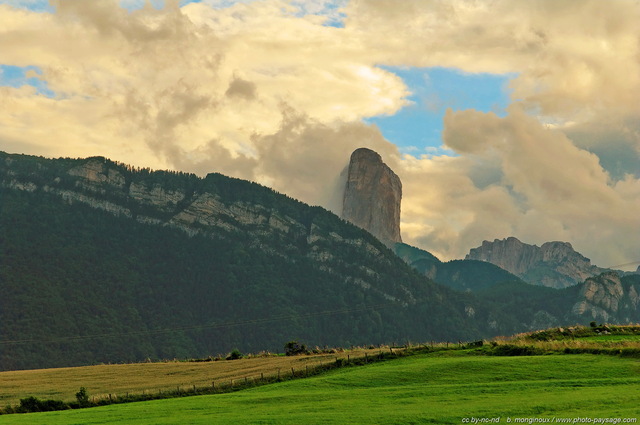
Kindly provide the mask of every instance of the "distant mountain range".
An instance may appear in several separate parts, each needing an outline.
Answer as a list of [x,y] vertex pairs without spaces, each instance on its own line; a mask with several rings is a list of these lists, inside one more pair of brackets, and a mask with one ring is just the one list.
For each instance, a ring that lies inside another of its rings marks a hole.
[[169,358],[204,357],[238,348],[242,351],[281,350],[285,343],[296,338],[310,346],[469,340],[563,324],[594,321],[639,321],[637,305],[640,283],[636,277],[607,274],[563,290],[530,285],[510,273],[487,262],[466,260],[443,263],[427,252],[399,243],[393,245],[396,254],[372,235],[319,207],[312,207],[257,184],[212,173],[203,178],[190,174],[135,168],[100,157],[81,159],[55,159],[0,153],[0,366],[2,370]]
[[509,315],[509,320],[517,320],[522,328],[539,329],[595,321],[602,323],[628,323],[637,322],[640,318],[640,274],[615,271],[606,271],[598,275],[587,278],[584,282],[562,289],[555,289],[539,285],[529,284],[513,274],[489,262],[476,260],[457,260],[442,262],[426,251],[404,244],[395,244],[395,253],[415,269],[442,285],[461,291],[472,292],[476,298],[491,304],[493,308]]

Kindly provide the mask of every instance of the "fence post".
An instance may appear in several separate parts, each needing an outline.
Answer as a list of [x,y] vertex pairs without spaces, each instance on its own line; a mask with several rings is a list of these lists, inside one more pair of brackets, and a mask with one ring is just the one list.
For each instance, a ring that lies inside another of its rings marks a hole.
[[295,374],[293,366],[291,369],[292,373],[292,378],[295,377]]

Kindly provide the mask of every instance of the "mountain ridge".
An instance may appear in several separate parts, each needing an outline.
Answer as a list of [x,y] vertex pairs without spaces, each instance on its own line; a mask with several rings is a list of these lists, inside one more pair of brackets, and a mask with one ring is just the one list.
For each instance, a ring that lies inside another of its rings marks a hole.
[[485,240],[478,248],[472,248],[464,259],[471,260],[485,261],[496,265],[532,284],[558,288],[573,286],[592,276],[596,276],[609,270],[591,264],[591,260],[574,250],[570,243],[557,241],[547,242],[540,246],[527,244],[514,237],[509,237],[501,240],[497,239],[491,242]]
[[[0,284],[4,295],[0,299],[0,370],[170,358],[203,357],[237,348],[243,351],[279,350],[286,341],[297,338],[311,345],[341,345],[387,343],[422,340],[472,339],[497,332],[510,333],[515,327],[486,308],[484,303],[437,285],[408,267],[374,236],[321,208],[307,205],[257,184],[212,173],[203,178],[184,173],[138,169],[100,157],[84,159],[56,159],[0,153]],[[472,319],[467,312],[471,308],[476,314]]]

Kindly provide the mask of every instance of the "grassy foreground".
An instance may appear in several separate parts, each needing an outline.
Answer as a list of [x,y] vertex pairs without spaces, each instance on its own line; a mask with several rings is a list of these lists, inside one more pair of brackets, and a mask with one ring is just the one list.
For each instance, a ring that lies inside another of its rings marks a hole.
[[232,393],[152,401],[55,412],[8,415],[0,417],[1,424],[180,424],[293,424],[346,423],[405,424],[418,423],[459,424],[481,418],[500,418],[498,423],[507,423],[507,418],[604,418],[637,419],[640,413],[640,361],[634,358],[590,354],[501,357],[471,355],[468,349],[419,355],[355,368],[337,369],[326,374],[301,380],[289,381]]

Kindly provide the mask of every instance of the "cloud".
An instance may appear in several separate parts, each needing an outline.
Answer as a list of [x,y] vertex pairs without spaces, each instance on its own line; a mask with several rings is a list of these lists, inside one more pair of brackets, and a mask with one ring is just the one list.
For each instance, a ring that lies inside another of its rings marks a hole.
[[342,208],[342,198],[346,177],[345,171],[351,154],[355,149],[365,146],[373,149],[380,153],[388,162],[399,156],[397,148],[385,139],[377,128],[358,122],[338,123],[330,126],[314,120],[289,108],[285,107],[283,111],[283,119],[279,129],[274,135],[256,136],[254,140],[260,161],[255,170],[257,180],[271,187],[282,188],[286,193],[312,205],[321,205],[340,215]]
[[[479,245],[482,240],[515,236],[529,243],[541,244],[550,240],[571,241],[577,250],[591,256],[602,266],[623,263],[638,246],[637,238],[628,236],[640,233],[640,180],[630,175],[615,183],[603,168],[596,155],[576,146],[563,131],[550,129],[518,107],[511,107],[506,117],[470,110],[456,112],[448,111],[445,120],[444,143],[461,156],[448,158],[405,159],[403,182],[408,191],[402,218],[416,228],[416,233],[402,237],[418,245],[439,247],[435,252],[445,258],[460,257],[471,247]],[[488,174],[493,174],[493,182],[477,184]],[[418,195],[420,186],[428,181],[429,190]],[[480,166],[484,173],[477,173]]]
[[[565,239],[600,265],[637,261],[639,231],[640,95],[640,6],[633,0],[611,2],[544,0],[534,2],[492,1],[382,0],[210,1],[126,10],[116,1],[85,2],[62,0],[54,2],[55,13],[38,13],[0,3],[0,43],[3,64],[40,70],[37,76],[51,93],[45,95],[27,83],[18,87],[0,87],[0,149],[49,156],[83,156],[100,155],[141,166],[177,169],[205,174],[214,171],[261,182],[304,201],[339,211],[341,174],[353,149],[364,146],[377,150],[403,180],[404,196],[402,211],[403,239],[429,250],[446,259],[460,257],[484,240],[514,235],[529,243]],[[445,116],[444,149],[421,156],[403,155],[364,119],[380,115],[391,115],[410,104],[408,87],[389,67],[454,67],[461,72],[510,74],[511,105],[505,117],[474,111],[451,111]]]
[[[42,71],[42,78],[56,95],[55,102],[44,101],[35,94],[28,98],[21,94],[12,114],[29,116],[28,120],[15,120],[0,132],[3,138],[32,143],[41,139],[32,123],[36,122],[50,134],[47,152],[70,155],[103,154],[124,161],[163,167],[202,168],[210,153],[224,148],[232,159],[256,156],[253,135],[273,134],[279,130],[282,103],[302,112],[311,119],[330,124],[334,122],[355,122],[366,116],[395,113],[405,102],[406,88],[400,78],[371,64],[348,56],[359,47],[345,43],[339,28],[325,27],[306,15],[295,16],[296,7],[280,2],[241,3],[217,10],[202,4],[191,4],[179,9],[174,3],[159,11],[150,6],[131,12],[119,7],[117,1],[83,2],[55,1],[56,14],[40,14],[0,5],[0,43],[3,47],[3,61],[20,66],[38,66]],[[310,10],[323,9],[323,2],[303,5]],[[72,144],[52,146],[54,140],[75,140]],[[136,149],[120,150],[120,139]],[[252,177],[248,171],[237,177]],[[6,97],[17,92],[5,92]],[[77,115],[72,110],[84,110]]]
[[637,191],[640,166],[640,110],[637,103],[640,96],[640,5],[633,1],[608,2],[592,1],[576,2],[548,0],[523,3],[500,0],[488,2],[409,0],[400,3],[390,0],[354,0],[346,8],[346,28],[362,36],[361,42],[377,59],[378,63],[397,66],[452,67],[468,72],[511,73],[515,76],[510,83],[512,105],[506,118],[474,111],[448,112],[443,139],[460,157],[422,157],[397,164],[404,182],[403,239],[435,251],[444,258],[460,257],[483,240],[514,235],[534,244],[550,240],[567,240],[602,266],[636,260],[640,245],[632,235],[638,235],[639,209]]

